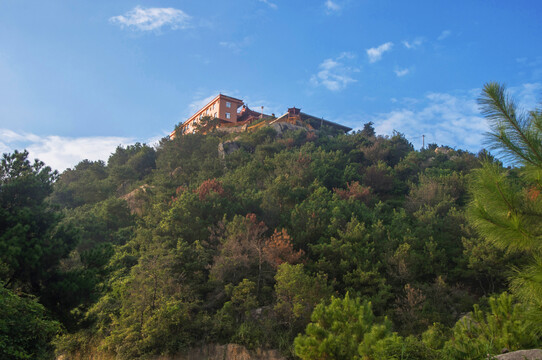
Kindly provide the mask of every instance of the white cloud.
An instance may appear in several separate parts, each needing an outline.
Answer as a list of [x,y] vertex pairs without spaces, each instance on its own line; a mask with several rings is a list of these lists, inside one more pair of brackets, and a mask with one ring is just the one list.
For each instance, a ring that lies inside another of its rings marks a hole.
[[415,49],[419,47],[423,44],[424,40],[423,38],[419,37],[411,41],[404,40],[402,43],[408,49]]
[[[364,118],[362,122],[373,121],[377,134],[390,135],[396,130],[404,134],[413,144],[416,148],[420,148],[422,144],[422,135],[425,135],[425,144],[434,143],[477,152],[486,146],[486,139],[485,134],[489,129],[488,122],[481,114],[477,100],[481,94],[481,89],[472,89],[464,91],[457,91],[453,93],[429,93],[421,98],[394,98],[390,99],[393,110],[386,112],[370,115]],[[525,110],[531,110],[536,106],[538,97],[542,90],[542,82],[527,83],[507,88],[512,96],[517,100],[518,106]]]
[[540,107],[541,96],[542,92],[542,83],[525,83],[520,86],[514,87],[510,87],[509,90],[513,97],[517,98],[517,104],[521,111],[530,111]]
[[137,6],[123,15],[122,15],[112,17],[108,20],[112,23],[118,25],[122,28],[126,27],[134,30],[147,31],[157,30],[165,26],[169,26],[172,30],[188,28],[191,17],[181,10],[173,8],[145,8]]
[[322,85],[331,91],[338,91],[344,89],[349,84],[357,81],[352,77],[354,73],[359,72],[359,68],[351,65],[351,64],[356,55],[348,52],[344,52],[337,57],[333,59],[332,58],[326,59],[319,65],[319,71],[311,77],[311,83],[316,86]]
[[[2,138],[2,142],[0,142],[0,152],[5,153],[9,153],[15,150],[28,150],[30,159],[37,158],[52,168],[61,171],[74,166],[81,161],[85,159],[93,161],[101,160],[106,161],[119,145],[125,146],[134,143],[136,139],[124,137],[107,136],[91,137],[81,137],[77,138],[57,136],[53,135],[47,136],[40,136],[30,133],[20,133],[7,129],[0,129],[0,138]],[[145,141],[148,145],[155,145],[165,134],[158,136],[154,136]]]
[[394,130],[404,133],[417,149],[422,146],[422,135],[425,135],[425,144],[434,143],[465,149],[476,152],[483,148],[484,134],[488,129],[487,121],[480,115],[476,99],[480,91],[477,89],[456,94],[438,93],[430,93],[420,99],[400,99],[395,101],[397,108],[389,112],[376,114],[370,117],[368,121],[372,121],[375,125],[375,129],[378,134],[391,135]]
[[[392,102],[395,109],[391,111],[370,116],[364,122],[373,121],[377,134],[391,135],[394,129],[404,134],[418,149],[422,144],[422,135],[425,135],[425,144],[433,143],[450,146],[477,152],[486,146],[485,139],[485,134],[489,129],[488,122],[481,114],[477,100],[481,94],[481,89],[473,89],[465,91],[459,91],[452,93],[429,93],[422,98],[415,99],[411,98],[402,98]],[[542,82],[526,83],[509,88],[510,94],[517,100],[518,106],[524,110],[532,110],[537,104],[537,100],[542,90]]]
[[394,71],[397,76],[397,77],[401,77],[407,75],[410,71],[410,69],[406,68],[404,69],[398,69],[394,70]]
[[0,154],[8,153],[12,152],[12,149],[6,144],[0,141]]
[[341,6],[337,3],[331,0],[326,0],[325,2],[325,6],[328,12],[329,13],[333,12],[337,12],[341,10]]
[[9,143],[23,141],[38,141],[39,137],[35,135],[31,134],[21,134],[8,129],[0,129],[0,136],[5,142]]
[[264,3],[269,6],[269,7],[273,9],[277,9],[279,7],[276,4],[271,2],[272,1],[266,0],[259,0],[260,2]]
[[390,51],[393,46],[393,42],[387,42],[375,48],[371,48],[366,50],[366,52],[369,58],[369,62],[372,63],[379,61],[382,57],[382,54],[385,52]]
[[446,30],[442,31],[442,32],[437,39],[438,40],[440,41],[445,39],[451,35],[453,33],[449,30]]
[[241,41],[237,42],[233,42],[223,41],[219,42],[219,45],[226,48],[231,49],[233,52],[238,53],[244,48],[252,44],[253,40],[253,37],[249,36],[245,36]]

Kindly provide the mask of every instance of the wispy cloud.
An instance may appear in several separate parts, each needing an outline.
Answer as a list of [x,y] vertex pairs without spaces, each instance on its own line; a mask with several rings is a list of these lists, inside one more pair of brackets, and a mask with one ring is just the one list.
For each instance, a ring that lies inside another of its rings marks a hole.
[[311,83],[316,86],[323,86],[331,91],[338,91],[344,89],[349,84],[357,81],[352,77],[354,73],[359,72],[359,69],[351,64],[355,58],[355,54],[345,52],[334,58],[325,59],[319,66],[319,71],[311,77]]
[[404,40],[402,43],[408,49],[415,49],[419,47],[423,44],[424,40],[423,38],[419,37],[411,41]]
[[[432,92],[418,98],[407,97],[390,99],[393,110],[374,114],[364,114],[351,116],[350,124],[360,124],[354,130],[360,130],[364,127],[361,124],[373,121],[376,134],[387,135],[392,135],[394,130],[404,134],[409,141],[417,148],[422,148],[422,135],[425,135],[425,144],[434,143],[441,145],[445,145],[473,152],[477,152],[486,146],[486,134],[489,128],[486,118],[482,116],[477,100],[481,94],[481,89],[476,88],[468,90],[458,90],[450,93]],[[531,82],[507,88],[522,110],[532,110],[537,103],[536,97],[542,92],[542,82]]]
[[450,30],[444,30],[444,32],[443,30],[439,36],[438,36],[437,40],[439,40],[440,41],[445,39],[449,37],[452,33]]
[[173,8],[145,8],[138,6],[122,15],[112,17],[108,20],[114,24],[118,25],[122,28],[128,28],[133,30],[146,31],[158,30],[164,27],[168,27],[174,30],[186,28],[190,26],[190,21],[191,17],[181,10]]
[[406,68],[404,69],[395,69],[394,71],[397,76],[397,77],[401,77],[406,75],[409,74],[410,70],[411,69]]
[[267,5],[271,8],[273,9],[277,9],[279,7],[276,4],[268,0],[259,0],[259,2],[265,3]]
[[250,45],[253,41],[253,37],[249,36],[247,36],[242,39],[243,40],[236,42],[222,41],[218,44],[221,46],[229,49],[237,53],[241,52],[242,49]]
[[366,52],[369,58],[369,62],[372,63],[379,61],[381,59],[384,52],[390,51],[393,46],[393,42],[387,42],[375,48],[371,48],[366,50]]
[[516,61],[519,65],[521,69],[520,75],[529,75],[532,81],[539,81],[542,77],[542,56],[537,56],[533,58],[523,57],[516,58]]
[[519,108],[523,110],[528,111],[532,110],[536,108],[540,108],[540,104],[542,91],[542,84],[538,82],[534,83],[526,83],[519,86],[509,88],[511,95],[517,99],[517,103]]
[[335,2],[331,0],[326,0],[324,4],[328,13],[335,13],[340,11],[342,7],[336,2]]
[[455,94],[441,93],[429,93],[423,98],[413,101],[409,99],[403,102],[398,100],[399,107],[389,112],[377,114],[372,117],[377,133],[390,135],[395,130],[404,133],[411,142],[417,147],[421,147],[422,135],[425,135],[425,143],[434,143],[476,151],[483,149],[484,134],[488,129],[487,122],[480,114],[476,99],[480,91],[476,89]]

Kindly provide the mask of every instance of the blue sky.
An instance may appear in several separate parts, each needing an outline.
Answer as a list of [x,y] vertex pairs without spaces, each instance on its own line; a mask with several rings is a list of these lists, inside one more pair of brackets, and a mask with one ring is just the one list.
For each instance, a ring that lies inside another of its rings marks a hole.
[[169,132],[208,99],[220,92],[243,99],[252,108],[264,107],[266,113],[282,114],[291,106],[301,107],[302,111],[356,128],[372,120],[378,134],[390,134],[395,130],[403,133],[419,149],[422,133],[428,142],[474,151],[481,149],[486,123],[479,113],[476,101],[485,82],[494,81],[505,82],[521,104],[532,109],[542,97],[541,1],[443,0],[390,1],[382,0],[234,0],[58,1],[0,0],[0,152],[28,148],[33,156],[60,170],[71,167],[84,158],[105,160],[117,145],[139,142],[152,143]]

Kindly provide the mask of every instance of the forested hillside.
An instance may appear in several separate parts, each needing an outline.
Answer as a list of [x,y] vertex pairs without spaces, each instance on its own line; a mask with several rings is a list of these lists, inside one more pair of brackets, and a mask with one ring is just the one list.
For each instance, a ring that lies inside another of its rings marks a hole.
[[[5,359],[46,358],[52,353],[51,339],[58,354],[73,356],[99,352],[122,360],[164,354],[173,354],[208,343],[237,343],[246,347],[279,349],[285,357],[309,359],[482,359],[502,351],[541,346],[540,334],[529,322],[542,297],[526,271],[536,274],[536,266],[516,272],[538,256],[541,158],[533,157],[532,164],[508,169],[486,151],[475,154],[432,144],[418,151],[399,132],[390,137],[377,135],[369,122],[362,131],[347,134],[302,129],[280,132],[268,127],[252,133],[224,134],[217,130],[162,140],[156,148],[140,144],[117,148],[106,163],[84,161],[58,175],[40,163],[30,164],[25,152],[4,155],[1,172],[0,261],[0,349]],[[515,238],[514,231],[525,236],[520,245],[510,247],[505,237]],[[515,275],[511,290],[534,289],[509,295],[509,277]],[[497,122],[505,110],[498,109],[488,117]],[[487,97],[486,110],[490,111],[492,97]],[[518,124],[516,132],[532,125]],[[496,139],[502,127],[495,123]],[[487,223],[501,225],[497,231]]]

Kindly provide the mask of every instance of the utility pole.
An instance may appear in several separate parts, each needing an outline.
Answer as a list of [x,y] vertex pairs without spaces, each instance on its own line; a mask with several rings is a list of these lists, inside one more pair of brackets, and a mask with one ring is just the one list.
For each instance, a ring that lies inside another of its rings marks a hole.
[[263,112],[264,106],[261,106],[261,117],[259,118],[263,119]]
[[422,135],[422,149],[424,149],[425,145],[425,135]]

